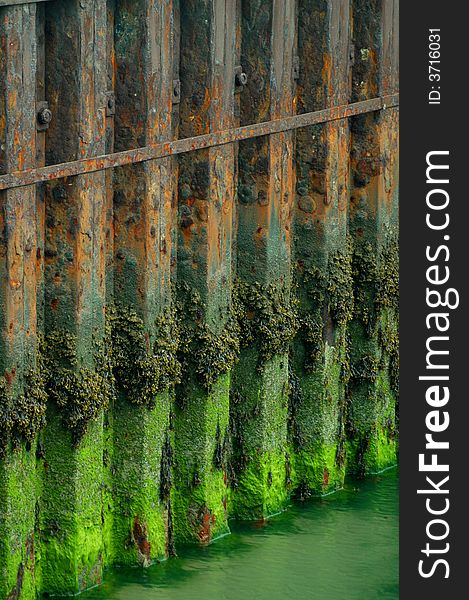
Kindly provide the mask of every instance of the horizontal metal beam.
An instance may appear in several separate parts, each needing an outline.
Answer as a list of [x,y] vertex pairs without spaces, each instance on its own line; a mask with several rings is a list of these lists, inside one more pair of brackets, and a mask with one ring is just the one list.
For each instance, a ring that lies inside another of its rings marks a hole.
[[399,103],[399,94],[395,94],[350,104],[288,117],[281,119],[235,128],[224,131],[192,137],[91,158],[28,170],[14,172],[0,176],[0,190],[20,187],[42,182],[99,171],[130,164],[143,162],[211,147],[223,145],[247,139],[264,136],[327,122],[348,118],[357,115],[397,107]]
[[35,4],[40,2],[51,1],[49,0],[0,0],[0,8],[5,7],[18,5],[23,4]]

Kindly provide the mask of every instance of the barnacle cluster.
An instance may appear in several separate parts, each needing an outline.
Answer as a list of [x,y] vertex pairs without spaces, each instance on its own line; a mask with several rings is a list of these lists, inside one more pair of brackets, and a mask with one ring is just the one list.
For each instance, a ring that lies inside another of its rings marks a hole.
[[93,359],[93,368],[82,365],[78,355],[78,341],[76,335],[70,333],[63,330],[55,330],[47,335],[45,339],[45,357],[44,362],[47,394],[60,410],[64,426],[72,432],[73,444],[77,446],[86,432],[89,422],[97,418],[102,410],[108,406],[113,394],[113,382],[109,362],[107,340],[103,339],[96,343],[96,347]]
[[13,448],[18,448],[23,441],[31,444],[40,430],[45,424],[47,393],[46,395],[43,362],[43,355],[38,343],[35,367],[27,370],[24,376],[22,393],[15,395],[12,392],[5,376],[0,376],[0,458],[4,458],[9,442],[12,443]]
[[325,315],[329,315],[335,326],[344,330],[353,315],[354,306],[352,260],[352,241],[348,238],[345,247],[330,255],[324,266],[310,266],[303,269],[301,276],[301,286],[307,293],[308,305],[300,312],[301,333],[307,350],[306,352],[304,368],[306,372],[313,372],[318,361],[324,354],[324,323]]
[[107,310],[111,341],[112,369],[118,388],[132,404],[143,406],[153,407],[156,400],[157,395],[179,381],[180,375],[180,365],[176,356],[178,341],[177,329],[174,310],[169,308],[162,311],[155,321],[154,336],[152,342],[142,319],[134,310],[128,307],[118,306]]
[[237,279],[236,286],[236,296],[238,320],[239,320],[242,345],[246,347],[256,345],[259,352],[259,368],[274,356],[287,353],[291,342],[296,334],[298,326],[297,300],[292,297],[288,288],[281,282],[272,282],[268,284],[254,283],[247,283]]
[[184,284],[179,284],[178,289],[178,296],[177,313],[179,329],[179,341],[178,354],[184,372],[194,372],[200,384],[208,389],[222,374],[229,372],[237,360],[239,353],[239,325],[234,305],[221,309],[219,322],[222,326],[210,326],[206,319],[206,309],[198,291]]

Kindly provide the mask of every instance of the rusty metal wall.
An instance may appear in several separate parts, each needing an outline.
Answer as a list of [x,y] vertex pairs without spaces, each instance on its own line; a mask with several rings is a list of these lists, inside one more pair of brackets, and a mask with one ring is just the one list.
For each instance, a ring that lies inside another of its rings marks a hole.
[[37,592],[76,593],[100,582],[105,565],[145,565],[175,554],[178,542],[206,543],[229,531],[228,517],[263,519],[283,509],[291,496],[321,495],[340,488],[347,473],[361,476],[396,464],[398,426],[398,157],[398,0],[0,0],[0,598],[33,598]]

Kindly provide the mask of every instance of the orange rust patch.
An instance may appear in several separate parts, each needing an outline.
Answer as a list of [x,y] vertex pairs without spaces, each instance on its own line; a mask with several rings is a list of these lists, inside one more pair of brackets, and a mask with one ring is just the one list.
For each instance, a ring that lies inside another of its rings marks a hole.
[[146,526],[141,524],[138,517],[135,517],[133,528],[132,532],[133,540],[144,560],[144,562],[150,561],[151,545],[147,538],[148,536],[147,530]]
[[202,523],[200,528],[198,532],[198,537],[201,543],[206,543],[210,542],[212,535],[212,529],[216,522],[216,517],[209,509],[205,507],[201,515],[202,519]]
[[16,375],[16,368],[12,368],[10,372],[9,371],[5,371],[5,375],[4,375],[7,382],[10,385],[12,381]]
[[330,476],[329,472],[327,468],[325,468],[323,474],[323,486],[326,487],[329,483]]

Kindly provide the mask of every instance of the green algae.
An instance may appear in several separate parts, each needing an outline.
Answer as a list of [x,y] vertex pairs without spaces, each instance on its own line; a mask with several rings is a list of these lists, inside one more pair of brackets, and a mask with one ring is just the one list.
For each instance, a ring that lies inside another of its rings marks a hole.
[[147,406],[137,406],[129,402],[124,394],[119,394],[113,405],[112,442],[113,454],[110,458],[112,506],[112,523],[111,527],[109,560],[110,564],[149,566],[153,562],[167,557],[168,501],[170,497],[171,475],[171,467],[162,469],[165,447],[167,453],[167,442],[171,396],[168,390],[155,397],[151,408]]
[[[376,294],[373,298],[372,310],[364,312],[360,310],[350,326],[349,333],[354,342],[351,349],[351,375],[348,392],[348,415],[347,422],[348,452],[349,457],[347,469],[353,474],[362,476],[369,473],[377,472],[396,463],[397,457],[397,423],[399,351],[398,330],[398,316],[396,310],[397,294],[385,300],[383,295]],[[378,289],[378,280],[375,280],[374,291]],[[389,290],[389,283],[384,284]],[[384,285],[379,280],[379,286]]]
[[307,447],[298,449],[295,454],[295,496],[304,499],[313,496],[321,496],[342,488],[345,476],[345,468],[344,464],[338,464],[337,458],[338,448],[338,443],[333,443],[329,445],[319,441],[311,444]]
[[[234,306],[230,306],[225,309],[220,309],[219,320],[216,326],[208,323],[205,317],[207,309],[198,291],[185,284],[179,284],[178,289],[177,313],[179,330],[178,356],[182,364],[183,372],[194,372],[200,385],[208,390],[223,375],[230,372],[238,357],[239,351],[239,324]],[[222,322],[224,327],[219,327]]]
[[44,470],[44,479],[39,508],[39,526],[41,541],[41,569],[42,591],[52,594],[75,594],[102,581],[103,559],[102,512],[103,453],[102,418],[94,419],[88,423],[87,430],[78,447],[72,444],[73,432],[63,426],[63,417],[59,408],[53,403],[48,408],[48,424],[44,432],[44,444],[47,466]]
[[110,564],[147,566],[171,554],[172,550],[168,546],[168,539],[171,535],[169,491],[162,496],[161,489],[171,485],[171,469],[162,471],[162,461],[167,442],[167,436],[174,385],[179,382],[181,371],[179,362],[176,355],[179,341],[175,312],[171,307],[161,310],[151,327],[146,326],[142,318],[130,307],[116,306],[107,310],[111,355],[112,372],[115,379],[115,392],[110,413],[109,438],[113,453],[107,456],[107,503],[106,532],[107,560]]
[[143,321],[130,307],[117,306],[108,309],[107,314],[110,331],[112,354],[111,360],[112,370],[116,380],[116,384],[129,402],[141,406],[153,407],[157,396],[178,382],[180,377],[180,366],[176,356],[178,348],[178,337],[174,310],[168,308],[160,313],[155,322],[151,343]]
[[289,428],[294,450],[295,485],[297,494],[303,497],[328,493],[343,485],[345,456],[344,439],[345,435],[346,391],[350,376],[349,341],[347,334],[347,326],[353,314],[354,305],[352,267],[353,245],[350,237],[345,237],[339,247],[327,253],[321,252],[307,265],[300,266],[295,275],[300,299],[300,329],[291,354],[292,367],[290,373]]
[[290,491],[287,470],[288,361],[288,354],[278,354],[263,363],[262,368],[258,369],[260,352],[254,347],[242,350],[240,360],[233,372],[233,377],[230,410],[231,429],[233,444],[231,485],[232,489],[232,511],[235,516],[242,519],[263,519],[285,507]]
[[16,451],[7,455],[0,463],[0,598],[23,598],[27,600],[35,598],[39,582],[36,565],[37,549],[37,532],[35,526],[36,492],[37,487],[36,462],[34,450],[27,450],[23,447],[19,447]]
[[239,362],[233,368],[230,410],[232,445],[230,478],[232,491],[230,508],[234,515],[242,519],[262,519],[283,509],[290,494],[290,479],[287,455],[288,371],[288,353],[291,342],[299,328],[296,300],[290,291],[290,281],[284,279],[263,284],[256,282],[251,283],[238,279],[235,284],[236,305],[240,328],[241,349]]
[[212,383],[208,391],[196,381],[194,375],[183,385],[177,387],[174,414],[174,487],[172,501],[174,534],[176,542],[193,542],[206,543],[229,532],[227,504],[228,500],[227,476],[224,462],[217,464],[214,460],[217,450],[217,431],[226,432],[229,424],[229,398],[230,374],[224,374]]
[[276,356],[287,353],[291,342],[298,329],[298,318],[296,300],[290,294],[289,288],[285,286],[284,282],[272,282],[264,285],[258,282],[250,283],[237,279],[235,285],[235,292],[237,315],[240,326],[240,337],[244,348],[254,346],[258,349],[259,355],[258,368]]
[[240,520],[262,520],[276,514],[286,507],[289,497],[289,487],[286,480],[286,453],[281,449],[277,452],[262,452],[252,453],[246,465],[236,480],[232,503],[233,515]]
[[[323,361],[314,372],[301,375],[291,382],[293,393],[290,398],[290,409],[291,415],[290,432],[294,447],[294,460],[297,494],[302,497],[325,494],[340,487],[343,483],[345,472],[345,454],[343,445],[345,433],[345,417],[346,405],[345,400],[346,386],[342,376],[343,363],[348,359],[343,347],[339,348],[325,343]],[[296,362],[297,370],[301,373],[302,354],[297,350]]]

